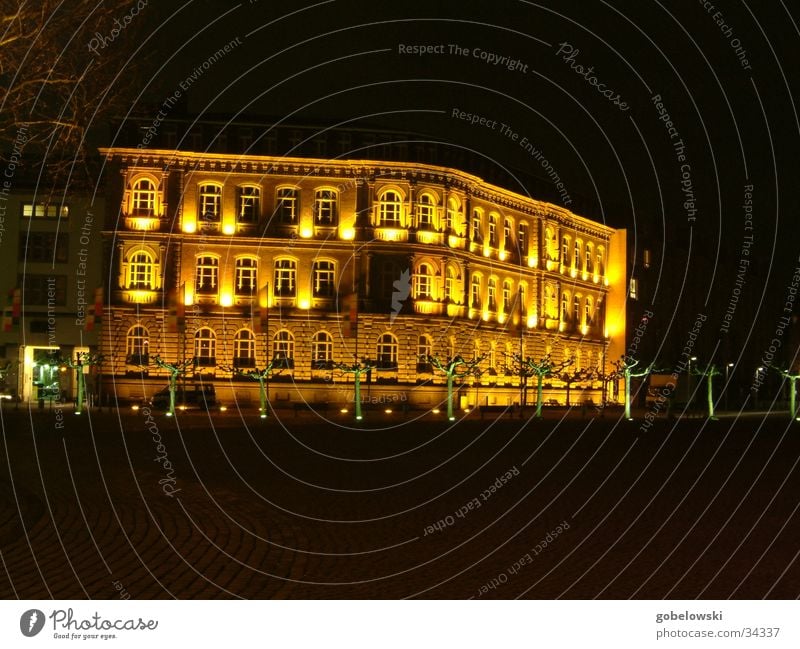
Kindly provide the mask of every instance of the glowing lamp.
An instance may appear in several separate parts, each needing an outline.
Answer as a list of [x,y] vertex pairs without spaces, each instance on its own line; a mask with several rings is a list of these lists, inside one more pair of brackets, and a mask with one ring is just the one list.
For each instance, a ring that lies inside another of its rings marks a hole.
[[303,238],[311,238],[313,234],[313,232],[311,228],[307,226],[305,226],[301,228],[300,232],[300,236]]
[[219,410],[222,412],[223,412],[227,411],[227,407],[225,406],[220,406]]
[[499,257],[500,261],[504,261],[505,260],[507,256],[507,252],[504,250],[503,250],[499,252]]
[[506,315],[502,313],[498,315],[498,321],[501,325],[502,324],[506,321]]
[[298,303],[299,308],[304,310],[308,310],[310,307],[310,300],[307,298],[301,298]]
[[440,412],[441,411],[437,408],[435,408],[430,411],[434,414],[439,414]]
[[533,268],[537,266],[538,264],[538,259],[534,257],[529,257],[528,260],[528,266]]
[[223,225],[223,233],[227,235],[233,235],[235,232],[235,228],[234,224],[230,223],[227,223]]
[[189,234],[196,232],[196,222],[192,221],[187,221],[183,223],[182,228],[183,232]]
[[390,414],[392,413],[392,409],[388,408],[384,410],[386,414]]
[[220,298],[220,303],[222,307],[227,307],[231,306],[233,302],[232,295],[229,293],[223,293]]
[[349,413],[347,408],[343,408],[339,411],[343,414]]
[[586,336],[588,332],[588,327],[585,325],[584,324],[581,328],[581,334],[584,336]]
[[490,318],[490,314],[488,310],[487,310],[482,313],[482,318],[484,321],[488,321]]
[[355,237],[355,229],[351,227],[346,227],[341,229],[340,234],[341,238],[345,240],[353,240]]
[[536,327],[538,320],[537,316],[535,315],[529,315],[527,319],[527,326],[530,328]]

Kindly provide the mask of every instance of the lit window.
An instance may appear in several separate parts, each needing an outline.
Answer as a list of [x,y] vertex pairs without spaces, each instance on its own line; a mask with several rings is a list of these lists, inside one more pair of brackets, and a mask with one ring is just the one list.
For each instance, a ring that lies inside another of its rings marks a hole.
[[643,254],[643,265],[645,269],[649,268],[651,265],[651,251],[648,249],[644,249]]
[[588,273],[593,273],[593,247],[591,243],[587,243],[585,247],[585,264],[584,271]]
[[581,259],[581,246],[580,242],[576,240],[574,244],[573,265],[574,268],[577,269],[580,267]]
[[280,259],[275,262],[274,292],[276,296],[283,297],[294,297],[296,293],[296,261],[287,259]]
[[497,307],[496,301],[497,283],[496,279],[490,278],[488,281],[488,290],[487,294],[488,300],[488,307],[490,311],[496,311]]
[[335,296],[335,267],[334,262],[328,261],[315,261],[313,265],[313,296],[326,298]]
[[591,326],[593,317],[592,310],[593,301],[591,297],[587,297],[585,302],[584,323],[587,327]]
[[378,227],[398,227],[400,223],[402,207],[401,197],[396,191],[386,191],[380,196],[378,207]]
[[199,187],[200,214],[202,219],[206,221],[219,221],[221,212],[222,187],[212,184],[204,184]]
[[493,215],[489,215],[489,243],[490,247],[495,248],[497,247],[497,217]]
[[242,329],[237,332],[234,337],[234,354],[233,361],[234,367],[241,368],[254,368],[256,363],[255,354],[255,336],[250,330]]
[[218,290],[219,268],[219,262],[218,258],[210,256],[202,256],[197,258],[195,285],[195,289],[198,294],[216,294]]
[[581,312],[580,307],[580,298],[576,295],[573,299],[573,321],[575,325],[579,325],[580,321],[580,316]]
[[276,202],[276,216],[279,223],[286,224],[295,224],[297,221],[298,207],[298,191],[294,188],[289,188],[285,187],[277,189]]
[[561,308],[561,321],[566,322],[568,318],[569,308],[569,294],[565,292],[562,293]]
[[398,353],[398,341],[391,333],[385,333],[378,339],[376,360],[378,369],[397,369]]
[[417,372],[432,372],[433,369],[431,364],[428,359],[432,354],[432,342],[430,337],[426,335],[422,335],[418,337],[417,354]]
[[478,243],[482,243],[482,216],[479,210],[473,210],[472,227],[472,241]]
[[202,327],[195,333],[194,342],[194,365],[201,367],[216,366],[216,336],[213,330],[207,327]]
[[562,237],[561,260],[561,264],[566,266],[569,262],[569,237]]
[[545,288],[545,308],[547,317],[552,318],[557,318],[557,301],[556,290],[553,286],[548,284]]
[[634,300],[638,300],[638,280],[635,278],[631,278],[629,284],[629,297]]
[[329,333],[322,331],[316,333],[312,340],[312,368],[317,369],[330,369],[332,365],[333,338]]
[[256,259],[249,257],[241,257],[236,259],[235,264],[235,292],[237,296],[251,296],[255,294],[257,290],[257,269],[258,263]]
[[518,244],[519,248],[520,256],[528,256],[528,225],[525,223],[520,223],[518,229]]
[[60,206],[54,204],[36,203],[24,203],[22,209],[22,216],[28,218],[68,218],[69,214],[69,206],[64,204]]
[[331,226],[336,224],[337,220],[337,202],[338,200],[336,191],[327,189],[316,191],[315,197],[314,214],[316,224],[322,226]]
[[470,292],[470,303],[472,307],[477,309],[481,307],[481,301],[480,297],[481,287],[481,280],[479,276],[473,276],[471,281]]
[[149,344],[149,333],[146,327],[139,325],[135,325],[128,330],[126,338],[126,363],[134,365],[143,365],[145,366],[149,364],[148,350]]
[[434,203],[432,197],[428,194],[422,194],[419,198],[417,205],[417,226],[419,229],[428,230],[434,229]]
[[449,302],[454,302],[456,294],[456,284],[457,278],[455,269],[451,267],[447,267],[446,273],[444,291],[444,299]]
[[433,273],[430,265],[426,264],[420,264],[416,276],[416,287],[415,296],[419,299],[430,299],[432,296],[432,291]]
[[243,186],[238,188],[238,199],[237,222],[246,224],[257,223],[260,216],[260,188],[252,186]]
[[155,212],[156,186],[150,179],[143,178],[136,181],[133,186],[132,193],[132,215],[137,216],[153,216]]
[[512,287],[511,282],[505,281],[503,284],[503,312],[507,314],[511,311],[511,297]]
[[152,256],[148,253],[140,250],[132,255],[128,263],[128,276],[127,289],[153,290],[154,262]]
[[604,256],[604,250],[601,246],[597,250],[597,273],[601,276],[605,275]]
[[291,369],[294,367],[294,348],[295,344],[294,337],[288,330],[283,330],[276,333],[273,340],[273,358],[276,362],[274,367],[278,368]]
[[457,199],[453,198],[448,200],[445,218],[446,219],[445,228],[447,232],[457,234],[458,232],[461,219],[460,204]]
[[512,223],[510,219],[504,219],[504,239],[503,246],[505,251],[511,250],[512,242]]

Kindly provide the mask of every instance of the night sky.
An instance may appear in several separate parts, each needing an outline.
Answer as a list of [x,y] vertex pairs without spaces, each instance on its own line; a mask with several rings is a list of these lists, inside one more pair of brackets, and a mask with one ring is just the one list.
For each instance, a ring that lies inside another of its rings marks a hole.
[[[697,348],[705,360],[739,363],[746,375],[762,360],[762,343],[782,313],[799,252],[795,239],[798,118],[795,102],[798,72],[792,63],[798,36],[797,19],[783,3],[691,2],[664,4],[656,2],[431,2],[365,3],[340,0],[320,3],[196,2],[143,14],[150,36],[140,44],[152,72],[130,114],[145,118],[184,82],[183,103],[171,116],[246,118],[286,124],[345,125],[407,132],[410,140],[435,140],[456,148],[468,148],[501,168],[547,177],[540,160],[547,159],[574,201],[566,207],[629,232],[630,270],[639,279],[640,307],[656,313],[647,344],[662,365],[673,363],[698,312],[709,315]],[[230,52],[197,75],[198,68],[219,48],[235,41]],[[642,275],[642,250],[651,249],[655,264]],[[727,323],[723,319],[735,289],[738,299]],[[752,202],[752,219],[743,208],[746,198]]]

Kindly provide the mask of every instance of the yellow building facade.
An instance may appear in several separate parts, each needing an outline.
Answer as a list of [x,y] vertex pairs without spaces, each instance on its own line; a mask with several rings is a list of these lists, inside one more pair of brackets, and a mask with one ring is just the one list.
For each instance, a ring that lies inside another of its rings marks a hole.
[[[156,355],[169,361],[194,360],[185,382],[213,381],[222,403],[246,405],[257,399],[254,386],[236,373],[266,366],[273,358],[281,359],[270,380],[273,405],[286,401],[344,405],[352,398],[351,377],[335,371],[335,363],[367,359],[374,365],[363,399],[380,403],[399,401],[418,408],[431,408],[440,402],[445,379],[424,360],[429,354],[441,359],[482,357],[480,377],[467,379],[459,388],[459,406],[511,405],[527,399],[512,356],[572,360],[572,368],[601,370],[597,376],[572,386],[570,403],[602,400],[602,375],[625,350],[625,233],[559,208],[487,183],[459,170],[417,163],[272,157],[115,148],[101,150],[109,165],[120,172],[109,199],[120,207],[107,223],[109,317],[104,320],[102,341],[106,381],[120,399],[146,398],[166,384],[166,374],[151,364]],[[566,403],[566,385],[555,376],[546,378],[547,402]]]

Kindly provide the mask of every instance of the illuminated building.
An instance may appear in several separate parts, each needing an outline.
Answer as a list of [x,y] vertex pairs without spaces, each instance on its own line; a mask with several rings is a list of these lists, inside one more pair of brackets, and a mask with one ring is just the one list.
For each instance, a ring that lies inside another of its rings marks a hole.
[[[563,208],[510,192],[459,170],[418,163],[278,157],[128,148],[102,149],[109,164],[120,169],[119,184],[108,199],[120,203],[119,217],[105,234],[113,253],[109,271],[111,314],[103,329],[104,367],[120,398],[137,398],[144,385],[156,390],[166,382],[149,363],[154,355],[177,360],[194,358],[194,372],[187,380],[213,380],[221,401],[254,401],[256,386],[232,378],[231,368],[263,367],[273,358],[283,359],[271,380],[271,401],[347,402],[347,378],[332,370],[333,363],[367,357],[377,365],[364,389],[364,400],[395,399],[416,407],[435,407],[445,383],[421,357],[485,356],[482,376],[461,387],[460,406],[518,404],[522,390],[509,356],[516,354],[574,359],[578,368],[606,367],[623,353],[625,338],[625,232],[582,218]],[[601,399],[601,381],[593,380],[573,389],[571,400]],[[565,392],[553,377],[545,397],[564,402]],[[185,332],[176,327],[174,299],[183,303]]]

